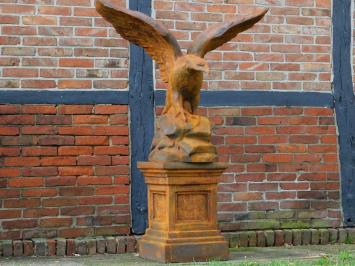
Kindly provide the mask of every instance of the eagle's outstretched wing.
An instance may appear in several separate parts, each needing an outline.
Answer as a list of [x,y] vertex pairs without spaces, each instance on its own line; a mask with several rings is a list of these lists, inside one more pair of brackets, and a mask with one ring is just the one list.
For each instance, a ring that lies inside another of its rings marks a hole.
[[215,49],[234,38],[240,33],[252,27],[256,23],[263,18],[266,13],[267,13],[268,9],[263,9],[262,11],[256,12],[252,14],[245,18],[228,21],[218,24],[209,28],[198,35],[191,45],[188,50],[188,54],[194,54],[199,56],[203,58],[206,53]]
[[176,58],[182,55],[180,48],[174,36],[161,24],[150,17],[139,12],[133,11],[120,7],[112,0],[96,0],[96,9],[104,18],[106,20],[111,23],[116,30],[122,37],[135,44],[144,48],[149,55],[159,64],[161,77],[163,81],[168,82],[169,76],[169,70],[173,65]]

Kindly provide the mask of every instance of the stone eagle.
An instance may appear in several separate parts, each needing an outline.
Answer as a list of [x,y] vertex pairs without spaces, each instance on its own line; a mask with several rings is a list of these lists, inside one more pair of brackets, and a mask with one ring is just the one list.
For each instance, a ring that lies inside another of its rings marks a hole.
[[208,65],[204,57],[206,53],[215,49],[234,38],[240,33],[250,28],[261,19],[267,13],[268,9],[264,9],[246,17],[220,23],[213,26],[200,33],[192,43],[188,49],[186,55],[183,54],[176,39],[170,31],[159,22],[148,16],[140,12],[132,11],[121,7],[113,0],[98,0],[96,3],[96,9],[107,21],[111,23],[118,33],[125,39],[136,45],[143,47],[148,54],[154,59],[159,66],[161,79],[168,84],[166,103],[163,114],[174,108],[174,112],[183,116],[194,114],[198,106],[200,98],[200,91],[203,79],[203,72],[208,72]]

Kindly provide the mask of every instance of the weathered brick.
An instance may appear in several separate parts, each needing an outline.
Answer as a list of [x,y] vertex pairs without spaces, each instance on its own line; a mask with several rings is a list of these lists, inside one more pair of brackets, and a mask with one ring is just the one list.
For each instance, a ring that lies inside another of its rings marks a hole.
[[5,240],[1,242],[2,249],[2,253],[4,257],[11,257],[13,254],[13,245],[11,240]]
[[85,239],[76,239],[75,242],[76,254],[83,255],[87,255],[88,253],[87,244]]
[[96,239],[92,239],[88,238],[90,239],[86,239],[87,250],[87,254],[89,255],[93,255],[97,254],[96,250],[97,248],[97,243]]
[[48,247],[47,240],[42,238],[37,238],[39,239],[33,239],[34,243],[34,248],[36,257],[37,256],[47,256],[48,254]]
[[23,240],[23,255],[26,256],[30,256],[34,255],[34,243],[30,240]]
[[97,251],[98,254],[104,254],[106,250],[106,240],[102,237],[98,237],[96,241]]
[[20,240],[17,240],[13,241],[13,255],[19,257],[24,255],[24,253],[23,242]]
[[57,238],[56,241],[56,255],[59,256],[65,256],[66,254],[66,243],[67,241],[65,239],[61,238]]
[[312,239],[311,237],[311,244],[314,245],[318,245],[320,242],[320,234],[319,230],[315,229],[311,229],[311,233],[312,231],[311,235]]
[[257,246],[260,247],[265,247],[266,245],[266,237],[264,231],[258,231],[256,232],[257,236]]
[[265,233],[266,241],[266,246],[269,247],[274,246],[275,242],[275,235],[274,231],[270,230],[267,230],[263,233]]
[[66,255],[69,256],[73,256],[75,253],[76,249],[75,244],[75,240],[73,239],[67,239],[66,242]]
[[117,250],[117,246],[116,239],[113,237],[106,237],[106,252],[109,254],[116,254]]
[[48,239],[47,241],[48,251],[47,255],[50,256],[55,256],[56,254],[56,240],[52,239]]
[[338,231],[338,243],[345,243],[347,239],[347,233],[346,229],[342,228],[339,228]]
[[[134,242],[134,240],[127,240],[126,237],[116,237],[117,247],[117,254],[122,254],[126,252],[127,249],[127,253],[128,252],[134,252],[136,249],[136,244],[131,242]],[[134,251],[128,251],[129,250],[131,250],[134,249]],[[126,244],[127,244],[127,248],[126,249]],[[131,247],[134,246],[133,248]]]

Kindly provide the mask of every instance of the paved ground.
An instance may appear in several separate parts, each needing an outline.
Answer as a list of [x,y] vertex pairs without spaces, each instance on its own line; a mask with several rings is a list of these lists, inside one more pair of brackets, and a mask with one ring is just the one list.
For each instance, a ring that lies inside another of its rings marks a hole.
[[[355,245],[327,245],[325,246],[311,246],[289,247],[256,248],[247,248],[231,249],[231,257],[229,262],[223,263],[218,262],[218,265],[236,265],[243,262],[271,262],[277,260],[319,260],[319,258],[326,256],[334,256],[343,250],[347,250],[355,257]],[[89,256],[67,257],[40,257],[18,258],[0,258],[0,266],[20,265],[28,265],[45,266],[53,265],[76,266],[125,265],[147,265],[151,266],[160,264],[144,260],[138,257],[137,254],[125,254],[121,255],[103,255]],[[206,263],[194,263],[191,265],[206,265]],[[211,265],[217,265],[213,261]],[[187,266],[192,264],[183,264]]]

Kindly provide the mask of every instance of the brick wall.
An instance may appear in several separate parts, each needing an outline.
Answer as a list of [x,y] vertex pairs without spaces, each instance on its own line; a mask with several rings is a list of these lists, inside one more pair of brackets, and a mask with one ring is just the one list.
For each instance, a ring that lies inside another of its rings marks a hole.
[[[221,89],[282,90],[315,91],[329,91],[331,87],[331,0],[226,0],[207,1],[203,0],[185,1],[165,1],[154,0],[155,17],[163,22],[168,29],[172,29],[182,47],[187,48],[192,40],[196,37],[198,33],[215,22],[220,22],[250,13],[256,7],[266,7],[271,8],[265,18],[251,29],[239,35],[233,41],[206,55],[211,69],[204,87],[208,89]],[[156,88],[165,88],[164,84],[158,79]]]
[[226,231],[235,230],[247,230],[260,229],[337,227],[341,225],[340,184],[338,162],[336,128],[332,110],[328,108],[296,107],[244,107],[242,108],[212,108],[201,110],[209,116],[214,125],[213,132],[213,141],[217,146],[220,161],[232,164],[225,173],[219,186],[219,196],[218,212],[221,228]]
[[[114,89],[128,89],[128,42],[124,40],[116,33],[112,27],[101,18],[94,8],[94,1],[88,0],[76,0],[42,1],[38,3],[34,1],[22,1],[13,0],[0,2],[0,23],[1,31],[0,44],[1,48],[0,57],[0,88],[45,89],[51,88],[66,89],[103,89],[107,88]],[[117,0],[123,6],[127,5],[125,0]]]
[[[209,117],[213,129],[212,142],[217,146],[218,160],[230,165],[221,178],[218,188],[218,219],[221,230],[226,231],[306,228],[322,228],[342,226],[342,218],[340,196],[340,181],[336,124],[334,120],[334,112],[331,108],[315,107],[211,107],[198,109],[200,114]],[[162,108],[157,108],[157,114],[161,112]]]
[[[0,239],[16,239],[116,235],[128,234],[130,229],[128,107],[113,105],[0,105]],[[217,107],[213,108],[201,108],[200,112],[210,118],[213,124],[213,142],[217,145],[221,161],[232,164],[222,179],[219,188],[219,222],[224,231],[312,227],[335,227],[341,225],[338,159],[334,115],[332,109],[305,107],[248,107],[236,108]],[[201,0],[187,1],[153,0],[153,15],[173,31],[181,46],[185,49],[199,32],[214,23],[250,13],[255,6],[271,8],[266,17],[253,28],[207,56],[211,70],[204,85],[205,89],[322,91],[331,92],[331,0]],[[0,88],[15,89],[115,89],[126,90],[128,86],[128,44],[95,12],[93,0],[45,0],[38,2],[19,0],[8,0],[0,3]],[[165,88],[157,73],[155,80],[157,89]],[[117,0],[123,7],[127,1]]]
[[120,105],[0,105],[0,165],[0,239],[24,239],[42,237],[50,238],[57,237],[69,238],[83,236],[122,235],[130,233],[129,178],[129,147],[127,106]]

